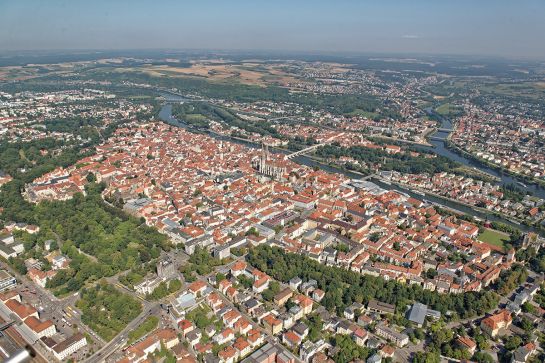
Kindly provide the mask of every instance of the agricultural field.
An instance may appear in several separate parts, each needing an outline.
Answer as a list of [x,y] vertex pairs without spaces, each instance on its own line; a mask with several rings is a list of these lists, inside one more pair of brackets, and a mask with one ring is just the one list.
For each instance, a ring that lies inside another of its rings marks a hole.
[[141,67],[118,68],[117,71],[126,72],[139,72],[156,77],[170,77],[181,78],[188,77],[204,79],[211,81],[226,82],[236,82],[249,85],[264,86],[271,84],[286,86],[290,83],[300,82],[299,80],[289,73],[282,69],[280,65],[263,64],[255,62],[231,63],[205,62],[201,63],[193,63],[188,67],[180,67],[169,65],[148,65]]

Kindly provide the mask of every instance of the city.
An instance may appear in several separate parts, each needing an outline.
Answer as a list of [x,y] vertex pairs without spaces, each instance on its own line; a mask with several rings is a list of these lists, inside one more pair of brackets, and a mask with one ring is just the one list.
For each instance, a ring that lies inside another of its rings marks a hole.
[[[0,36],[0,47],[10,51],[0,58],[0,361],[12,362],[18,355],[31,362],[203,362],[212,363],[427,362],[545,362],[545,70],[544,61],[514,57],[431,55],[423,50],[406,57],[393,52],[303,54],[296,52],[193,49],[129,50],[124,47],[98,51],[25,52]],[[123,27],[116,24],[115,39]]]

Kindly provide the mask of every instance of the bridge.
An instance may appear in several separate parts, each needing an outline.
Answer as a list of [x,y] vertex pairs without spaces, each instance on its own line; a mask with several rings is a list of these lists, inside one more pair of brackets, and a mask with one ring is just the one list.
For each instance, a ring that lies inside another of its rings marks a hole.
[[437,131],[449,132],[453,132],[454,131],[453,129],[443,128],[437,128]]
[[317,144],[310,146],[306,148],[290,154],[286,156],[287,159],[291,159],[300,155],[302,155],[310,152],[318,148],[318,147],[326,145],[334,141],[336,137],[340,137],[340,136],[344,135],[344,133],[340,133],[340,134],[333,136],[330,138],[319,144]]
[[429,139],[432,140],[443,141],[446,139],[444,138],[443,138],[435,136],[430,136]]

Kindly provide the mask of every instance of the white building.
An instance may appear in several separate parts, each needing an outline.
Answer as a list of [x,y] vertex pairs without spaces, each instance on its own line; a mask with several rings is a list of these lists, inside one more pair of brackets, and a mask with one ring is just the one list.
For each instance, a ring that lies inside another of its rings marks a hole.
[[0,292],[2,292],[12,288],[16,286],[17,282],[15,278],[16,277],[11,276],[8,272],[4,270],[0,270]]
[[54,346],[53,348],[53,352],[56,358],[61,361],[65,360],[70,355],[83,347],[87,345],[87,341],[84,335],[80,333],[76,333],[70,337]]

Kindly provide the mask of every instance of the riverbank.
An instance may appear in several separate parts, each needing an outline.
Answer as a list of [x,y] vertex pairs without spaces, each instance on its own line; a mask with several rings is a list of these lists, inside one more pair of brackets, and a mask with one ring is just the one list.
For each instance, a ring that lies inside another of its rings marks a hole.
[[545,188],[545,181],[540,180],[526,175],[515,172],[481,158],[462,149],[449,139],[445,141],[447,148],[453,151],[458,153],[463,156],[471,159],[486,166],[486,167],[491,168],[501,173],[505,173],[517,178],[523,179],[525,181],[531,184],[534,184],[542,188]]
[[413,190],[442,199],[447,200],[451,202],[460,204],[472,209],[475,211],[487,214],[492,214],[496,216],[507,220],[515,224],[520,225],[524,221],[503,214],[498,212],[489,210],[485,208],[480,207],[455,199],[430,191],[426,189],[417,187],[403,183],[395,181],[388,181],[401,187],[406,188]]
[[[519,185],[524,181],[529,184],[522,189],[529,194],[545,199],[545,181],[538,180],[506,170],[496,164],[492,164],[473,155],[453,145],[451,141],[452,132],[447,133],[439,130],[436,134],[440,136],[430,140],[434,147],[424,149],[458,162],[468,167],[474,167],[482,172],[489,174],[499,179],[498,184],[505,186],[511,184]],[[446,129],[455,129],[451,120],[428,109],[428,113],[436,116],[441,123],[441,128]]]

